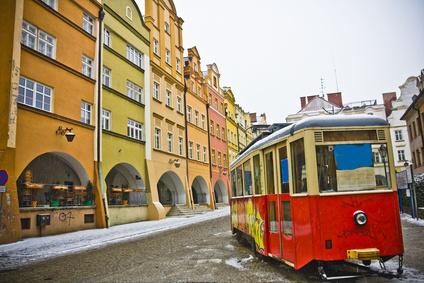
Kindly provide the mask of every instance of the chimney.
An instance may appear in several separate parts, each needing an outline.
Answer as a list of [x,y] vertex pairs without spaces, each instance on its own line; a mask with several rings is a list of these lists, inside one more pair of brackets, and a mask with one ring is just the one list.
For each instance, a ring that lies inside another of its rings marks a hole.
[[303,109],[306,105],[306,97],[300,97],[301,105],[301,109]]
[[253,123],[257,122],[257,118],[256,113],[250,113],[250,118],[252,123]]
[[341,92],[336,92],[338,93],[329,93],[327,94],[327,98],[328,102],[329,102],[337,106],[342,107],[343,107],[342,98],[342,96]]
[[392,92],[388,93],[384,93],[382,94],[383,98],[383,102],[385,107],[386,117],[386,118],[389,117],[392,111],[392,101],[395,100],[396,100],[396,92]]
[[308,96],[307,99],[308,99],[308,103],[313,99],[316,97],[318,97],[318,95],[311,95],[313,96]]

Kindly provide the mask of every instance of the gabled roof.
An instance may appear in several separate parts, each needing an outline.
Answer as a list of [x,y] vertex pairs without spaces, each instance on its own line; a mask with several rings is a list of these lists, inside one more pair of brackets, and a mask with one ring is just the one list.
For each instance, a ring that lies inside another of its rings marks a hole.
[[326,109],[333,109],[337,110],[342,108],[318,96],[317,96],[313,98],[297,113],[319,111]]

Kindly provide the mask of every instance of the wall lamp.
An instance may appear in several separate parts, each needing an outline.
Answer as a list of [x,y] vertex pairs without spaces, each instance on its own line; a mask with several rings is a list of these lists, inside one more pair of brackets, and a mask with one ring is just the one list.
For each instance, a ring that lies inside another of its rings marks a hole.
[[63,129],[60,125],[56,131],[57,136],[58,135],[61,135],[66,137],[68,142],[72,142],[74,140],[75,134],[71,132],[73,129],[74,128],[70,128],[70,129],[66,127],[66,129]]
[[169,163],[172,164],[174,164],[176,168],[179,168],[181,164],[178,159],[171,159],[173,158],[169,159]]

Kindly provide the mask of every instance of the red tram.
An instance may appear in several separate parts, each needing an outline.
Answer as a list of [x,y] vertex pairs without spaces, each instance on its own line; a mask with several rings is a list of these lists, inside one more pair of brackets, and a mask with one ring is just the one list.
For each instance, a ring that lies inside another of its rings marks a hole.
[[392,148],[388,124],[384,119],[368,115],[365,116],[323,116],[306,119],[271,132],[262,133],[243,150],[230,166],[231,210],[232,231],[239,239],[243,238],[254,244],[256,252],[279,260],[297,269],[301,268],[312,261],[318,261],[320,275],[326,279],[326,275],[322,267],[325,263],[350,259],[361,260],[366,266],[373,260],[379,260],[381,264],[395,256],[399,256],[399,266],[398,273],[402,273],[402,257],[404,253]]

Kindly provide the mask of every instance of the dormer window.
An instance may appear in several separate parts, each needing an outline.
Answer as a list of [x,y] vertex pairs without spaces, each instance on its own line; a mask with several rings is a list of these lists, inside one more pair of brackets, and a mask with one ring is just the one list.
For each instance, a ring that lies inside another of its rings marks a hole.
[[130,7],[128,5],[126,8],[126,17],[130,19],[131,21],[132,19],[132,11]]
[[166,32],[170,33],[170,30],[169,25],[166,21],[164,27]]

